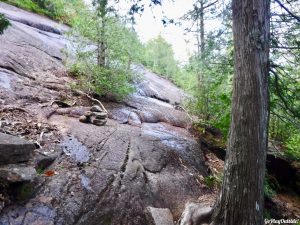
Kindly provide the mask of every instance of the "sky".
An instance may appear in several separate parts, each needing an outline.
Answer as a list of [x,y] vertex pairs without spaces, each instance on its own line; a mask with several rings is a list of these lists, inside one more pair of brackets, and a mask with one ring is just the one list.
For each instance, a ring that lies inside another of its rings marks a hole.
[[[189,55],[190,57],[196,49],[195,45],[196,41],[192,34],[185,35],[184,28],[186,27],[177,25],[171,24],[164,26],[161,20],[164,16],[170,19],[174,19],[176,21],[186,13],[193,8],[193,4],[196,0],[163,0],[161,6],[148,7],[150,0],[140,0],[145,4],[145,8],[144,12],[140,15],[135,15],[136,22],[135,29],[139,36],[141,41],[144,43],[160,35],[169,43],[172,45],[175,55],[175,59],[182,63],[188,62]],[[118,4],[114,6],[117,7],[119,11],[128,12],[128,10],[133,3],[129,0],[120,0]],[[213,21],[208,23],[206,27],[207,30],[212,29],[218,26],[216,22]],[[85,0],[85,2],[90,4],[91,0]]]
[[142,42],[146,42],[160,35],[164,38],[172,45],[175,55],[175,57],[178,61],[183,62],[188,60],[188,58],[192,53],[195,48],[192,36],[190,35],[188,36],[184,35],[184,27],[178,25],[170,24],[164,27],[161,20],[164,14],[168,18],[177,20],[185,14],[188,10],[192,9],[193,4],[194,0],[178,0],[174,1],[170,0],[164,0],[162,6],[156,6],[152,8],[146,6],[145,10],[141,16],[136,15],[136,23],[137,23],[135,28]]

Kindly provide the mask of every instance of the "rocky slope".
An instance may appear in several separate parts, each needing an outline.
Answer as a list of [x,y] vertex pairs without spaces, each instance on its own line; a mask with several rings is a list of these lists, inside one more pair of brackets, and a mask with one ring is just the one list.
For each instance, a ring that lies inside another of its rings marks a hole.
[[[63,34],[69,28],[41,16],[35,15],[0,2],[0,13],[4,13],[10,19],[11,25],[0,38],[0,104],[1,131],[24,137],[33,141],[40,147],[36,152],[45,156],[56,155],[56,161],[38,176],[31,187],[29,198],[12,204],[7,204],[0,215],[0,224],[26,225],[75,224],[113,224],[117,225],[124,224],[136,225],[153,223],[148,214],[158,213],[153,208],[165,208],[170,210],[175,220],[179,218],[186,202],[196,199],[203,194],[212,192],[203,184],[203,177],[207,175],[208,169],[204,162],[203,152],[196,140],[188,131],[190,121],[185,112],[175,109],[174,104],[180,103],[184,97],[183,92],[171,83],[139,66],[133,68],[141,77],[136,83],[137,91],[126,99],[123,103],[106,103],[110,118],[105,126],[100,127],[79,122],[78,118],[93,102],[83,96],[79,96],[70,89],[68,84],[73,80],[66,73],[63,50],[70,44]],[[61,101],[70,103],[62,107]]]

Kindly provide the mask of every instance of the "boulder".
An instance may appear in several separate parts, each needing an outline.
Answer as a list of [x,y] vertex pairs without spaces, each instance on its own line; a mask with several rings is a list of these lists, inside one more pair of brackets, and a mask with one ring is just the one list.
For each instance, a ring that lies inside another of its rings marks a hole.
[[148,222],[149,225],[174,225],[173,217],[172,214],[169,209],[165,208],[161,208],[147,207],[146,210],[146,215]]
[[8,164],[24,162],[28,161],[32,155],[34,149],[35,151],[36,147],[33,143],[32,143],[18,137],[2,133],[0,133],[0,165],[4,165]]
[[36,176],[36,171],[33,167],[22,164],[17,164],[19,165],[13,164],[8,165],[0,166],[0,179],[4,180],[6,182],[13,183],[26,182],[33,181],[33,180]]

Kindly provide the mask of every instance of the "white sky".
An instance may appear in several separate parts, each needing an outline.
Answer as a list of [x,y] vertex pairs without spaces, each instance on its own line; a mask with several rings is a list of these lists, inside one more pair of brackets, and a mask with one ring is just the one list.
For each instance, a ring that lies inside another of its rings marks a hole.
[[192,36],[188,37],[184,35],[184,28],[178,25],[170,24],[164,27],[161,20],[163,16],[162,13],[166,16],[171,19],[177,19],[183,16],[188,10],[192,9],[192,7],[194,0],[175,0],[174,2],[170,0],[164,0],[162,7],[158,6],[152,8],[148,7],[145,7],[145,11],[143,12],[142,16],[136,16],[136,31],[140,37],[141,41],[146,42],[151,39],[155,38],[160,34],[171,44],[172,44],[176,59],[182,62],[187,60],[189,56],[193,51],[194,47],[194,43],[188,43],[184,40],[190,40],[191,42]]
[[[186,62],[195,49],[195,39],[190,33],[189,36],[184,35],[184,28],[178,25],[170,24],[164,27],[161,19],[165,16],[170,19],[178,20],[181,17],[189,10],[193,8],[193,4],[196,0],[163,0],[161,6],[148,7],[150,0],[141,0],[145,5],[145,10],[140,17],[137,13],[135,16],[136,22],[135,28],[142,42],[145,43],[151,39],[156,38],[160,34],[164,38],[172,45],[175,55],[176,59],[181,62]],[[113,7],[118,7],[118,11],[128,12],[128,10],[132,3],[130,0],[120,0],[118,4]],[[205,29],[211,29],[218,26],[216,22],[210,22]],[[92,0],[84,0],[88,3]]]

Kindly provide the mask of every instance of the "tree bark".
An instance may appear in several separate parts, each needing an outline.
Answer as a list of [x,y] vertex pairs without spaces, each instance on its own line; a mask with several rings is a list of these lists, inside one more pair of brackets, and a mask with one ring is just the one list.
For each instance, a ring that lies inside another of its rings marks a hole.
[[224,171],[224,176],[223,183],[219,199],[216,204],[213,217],[212,224],[217,225],[260,225],[264,224],[263,216],[264,202],[264,184],[268,129],[268,74],[270,19],[270,0],[232,0],[233,20],[233,30],[235,54],[235,67],[230,134],[229,139]]

